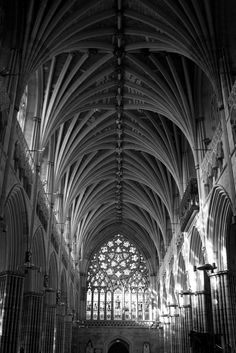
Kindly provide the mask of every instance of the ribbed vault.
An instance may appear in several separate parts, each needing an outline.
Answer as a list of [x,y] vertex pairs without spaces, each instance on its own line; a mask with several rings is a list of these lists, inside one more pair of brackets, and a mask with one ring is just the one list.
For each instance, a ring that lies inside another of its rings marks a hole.
[[14,4],[18,19],[22,21],[15,24],[15,38],[7,38],[16,48],[21,45],[20,60],[16,67],[20,74],[21,99],[26,83],[30,87],[37,87],[36,95],[32,88],[28,98],[29,106],[36,104],[35,110],[41,117],[40,145],[42,161],[54,160],[54,175],[53,192],[62,195],[62,199],[55,203],[58,213],[59,223],[65,223],[70,218],[70,231],[75,259],[87,257],[92,248],[109,236],[119,233],[129,236],[147,251],[147,257],[153,257],[153,266],[161,260],[171,238],[174,224],[179,223],[178,206],[188,178],[195,175],[194,165],[198,163],[196,132],[199,113],[197,106],[201,93],[200,85],[202,76],[209,81],[216,96],[218,91],[218,78],[215,74],[217,63],[213,22],[209,12],[210,1],[169,0],[59,1],[41,1],[31,0],[18,3],[10,1],[8,5]]

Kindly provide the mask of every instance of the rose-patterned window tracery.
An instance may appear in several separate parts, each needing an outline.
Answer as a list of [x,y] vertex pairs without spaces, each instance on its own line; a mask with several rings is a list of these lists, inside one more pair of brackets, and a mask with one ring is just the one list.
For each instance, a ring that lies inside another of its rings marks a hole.
[[86,318],[96,320],[150,320],[150,303],[149,280],[149,275],[145,260],[143,256],[132,243],[123,236],[118,234],[111,240],[105,243],[91,258],[88,270],[87,281],[87,295]]

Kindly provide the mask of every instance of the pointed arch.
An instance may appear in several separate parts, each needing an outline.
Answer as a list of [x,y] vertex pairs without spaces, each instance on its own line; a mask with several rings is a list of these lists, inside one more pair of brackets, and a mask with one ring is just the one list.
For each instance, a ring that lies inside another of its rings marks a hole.
[[124,338],[119,335],[117,335],[117,336],[113,338],[108,342],[106,342],[106,352],[110,352],[109,351],[112,347],[112,346],[116,345],[118,349],[124,347],[127,351],[128,352],[132,352],[131,342],[129,342],[127,338]]
[[183,256],[182,253],[180,253],[178,261],[178,268],[177,279],[178,287],[183,290],[187,290],[188,289],[188,285],[186,269],[185,261]]
[[190,242],[189,263],[191,267],[191,274],[189,277],[190,282],[190,286],[192,290],[199,290],[197,291],[203,290],[204,284],[204,272],[200,271],[193,272],[194,265],[195,266],[203,265],[205,261],[204,259],[203,248],[202,240],[198,231],[194,226],[192,233],[191,234]]
[[2,271],[7,270],[13,271],[17,270],[22,266],[24,262],[25,252],[27,249],[28,233],[29,229],[28,224],[28,214],[26,206],[25,195],[20,185],[14,185],[9,193],[5,203],[4,216],[4,220],[6,224],[6,232],[4,237],[0,241],[1,269]]
[[218,270],[226,270],[228,266],[227,261],[226,244],[228,231],[232,221],[232,206],[231,201],[227,193],[221,186],[216,186],[213,190],[211,197],[209,208],[207,226],[207,242],[206,246],[208,258],[208,262],[216,264]]
[[176,291],[176,284],[175,284],[176,282],[174,277],[173,272],[170,273],[169,288],[169,296],[170,304],[177,304]]
[[75,310],[75,301],[74,290],[72,282],[70,285],[69,292],[69,307],[72,312],[76,311]]
[[167,292],[165,278],[163,280],[163,289],[161,301],[161,307],[165,310],[167,307]]
[[42,273],[46,273],[46,255],[45,250],[44,235],[43,230],[40,226],[36,231],[33,237],[32,246],[32,261],[36,266],[40,268],[41,272],[37,271],[34,272],[33,280],[35,289],[41,290],[43,286],[43,278]]
[[60,286],[61,292],[61,298],[62,304],[63,302],[66,306],[68,302],[68,289],[67,285],[66,272],[64,268],[61,274],[61,288]]
[[150,291],[151,286],[150,279],[150,272],[147,267],[146,261],[142,254],[131,241],[122,235],[118,234],[106,242],[103,243],[90,259],[87,275],[87,287],[86,316],[87,320],[145,320],[149,320],[151,300]]
[[58,269],[56,256],[55,252],[53,252],[50,257],[49,266],[49,287],[55,290],[58,288]]

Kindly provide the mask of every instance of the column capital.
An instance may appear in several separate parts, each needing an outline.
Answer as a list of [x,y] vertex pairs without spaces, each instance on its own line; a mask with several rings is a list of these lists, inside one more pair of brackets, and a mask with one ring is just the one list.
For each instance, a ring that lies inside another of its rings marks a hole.
[[33,120],[36,121],[34,122],[41,123],[41,117],[35,116],[34,115]]
[[43,291],[37,292],[39,291],[26,291],[28,292],[24,292],[24,296],[30,296],[34,297],[32,296],[36,297],[40,297],[39,298],[44,296],[44,292]]
[[24,275],[21,271],[11,271],[7,270],[7,271],[0,272],[0,277],[9,276],[23,278],[25,277],[25,273]]
[[49,161],[46,163],[50,166],[54,166],[54,161],[47,160]]
[[209,277],[215,277],[213,276],[217,277],[225,275],[228,275],[229,274],[229,270],[223,270],[221,271],[220,271],[209,274]]

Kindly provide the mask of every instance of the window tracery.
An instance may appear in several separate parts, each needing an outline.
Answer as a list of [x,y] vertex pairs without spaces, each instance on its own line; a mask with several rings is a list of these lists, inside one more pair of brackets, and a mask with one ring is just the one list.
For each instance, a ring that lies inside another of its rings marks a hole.
[[149,284],[149,274],[144,257],[142,255],[132,243],[123,236],[118,234],[111,240],[107,242],[92,256],[88,270],[87,281],[87,293],[86,320],[150,320],[151,312]]

